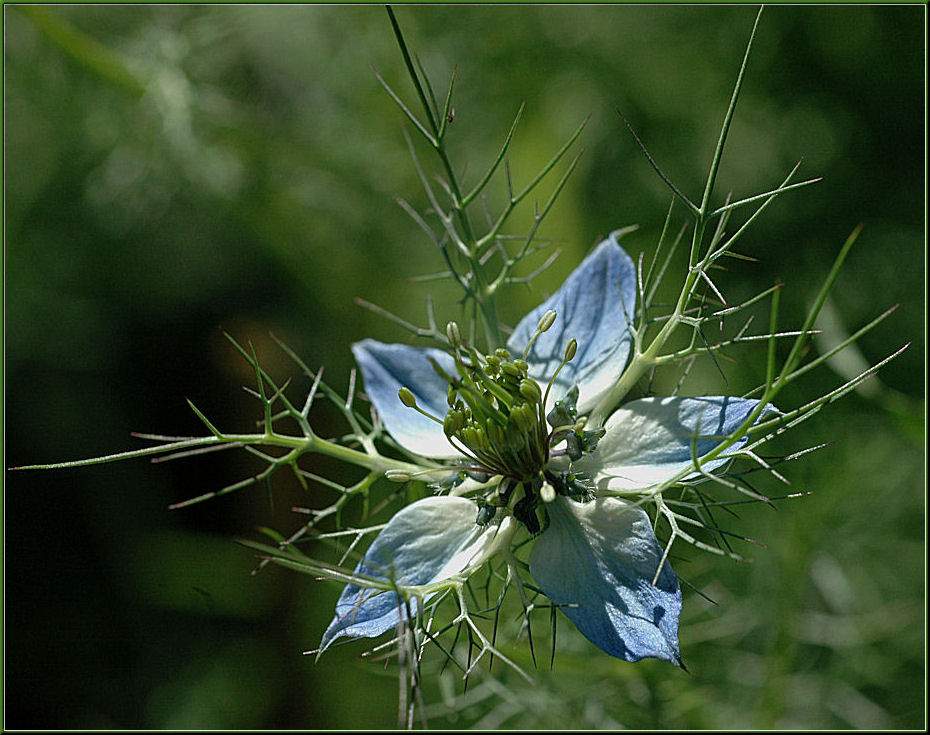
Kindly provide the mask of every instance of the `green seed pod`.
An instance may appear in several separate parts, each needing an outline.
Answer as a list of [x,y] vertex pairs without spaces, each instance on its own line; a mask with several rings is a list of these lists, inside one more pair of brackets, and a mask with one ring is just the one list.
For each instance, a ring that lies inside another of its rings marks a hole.
[[574,412],[578,400],[579,394],[579,390],[577,385],[573,385],[566,394],[564,398],[564,401],[571,409]]
[[583,431],[582,442],[582,448],[585,453],[593,452],[597,447],[598,442],[606,433],[605,429],[601,428],[599,429]]
[[582,448],[581,441],[577,435],[573,432],[567,434],[565,438],[566,444],[566,450],[572,461],[576,461],[581,458],[583,453]]
[[573,424],[575,415],[574,404],[570,403],[567,401],[556,401],[554,406],[547,415],[547,420],[550,426],[557,428]]
[[514,366],[515,366],[525,375],[528,370],[528,363],[521,358],[518,358],[513,361]]

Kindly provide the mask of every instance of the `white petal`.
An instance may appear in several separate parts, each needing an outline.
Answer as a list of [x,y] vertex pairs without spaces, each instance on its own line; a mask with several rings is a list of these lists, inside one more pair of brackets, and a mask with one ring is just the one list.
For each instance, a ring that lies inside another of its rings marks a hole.
[[[444,580],[462,572],[486,550],[497,532],[497,527],[476,525],[477,505],[472,501],[458,497],[441,496],[423,499],[405,507],[396,514],[374,540],[355,570],[355,575],[387,581],[398,588],[419,586]],[[323,636],[321,649],[325,649],[338,637],[375,637],[399,625],[403,603],[396,592],[364,588],[350,583],[344,589],[336,606],[336,614]],[[417,606],[411,601],[414,612]]]
[[[693,469],[692,452],[700,459],[714,449],[741,424],[758,405],[756,400],[731,397],[707,397],[695,398],[670,397],[666,398],[647,398],[630,402],[616,411],[605,424],[606,434],[600,441],[595,452],[580,459],[573,467],[592,476],[599,489],[622,490],[641,489],[667,481],[681,473]],[[702,464],[705,470],[710,471],[726,463],[729,456],[746,444],[748,438],[744,437],[727,450],[726,455]],[[759,420],[777,411],[769,404],[762,413]]]

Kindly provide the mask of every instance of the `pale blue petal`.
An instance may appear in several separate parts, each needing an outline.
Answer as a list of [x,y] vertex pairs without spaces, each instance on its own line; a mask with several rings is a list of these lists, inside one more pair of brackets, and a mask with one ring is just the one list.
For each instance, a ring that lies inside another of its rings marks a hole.
[[[641,489],[667,481],[683,472],[693,468],[692,451],[700,458],[714,449],[746,419],[760,402],[751,399],[713,396],[696,398],[684,397],[646,398],[627,403],[615,412],[605,424],[606,434],[600,441],[596,451],[575,463],[575,468],[590,475],[599,489],[622,490]],[[749,437],[743,437],[729,448],[724,456],[701,464],[708,472],[728,462],[728,457],[746,444]],[[758,420],[777,412],[773,406],[767,405]]]
[[398,397],[400,387],[409,388],[417,399],[419,407],[442,420],[448,411],[447,394],[448,383],[433,369],[428,358],[433,358],[450,376],[455,374],[454,360],[449,354],[437,349],[416,347],[400,344],[386,344],[370,339],[352,345],[353,354],[361,370],[366,393],[388,431],[395,440],[411,452],[428,457],[443,458],[459,456],[445,437],[441,425],[402,404]]
[[[496,528],[476,526],[477,505],[472,501],[458,497],[442,496],[423,499],[405,507],[396,514],[374,540],[355,570],[355,575],[388,581],[398,587],[422,585],[446,579],[464,570],[493,538]],[[335,616],[322,637],[321,650],[326,648],[338,637],[376,637],[398,625],[404,605],[396,592],[362,588],[354,584],[347,584],[337,602]],[[411,600],[412,611],[416,610],[415,601]]]
[[579,413],[586,414],[618,379],[627,361],[631,343],[630,327],[633,323],[637,292],[635,268],[632,260],[617,242],[619,230],[605,240],[571,273],[557,292],[520,321],[506,346],[515,357],[522,354],[542,315],[551,308],[558,313],[553,326],[536,340],[528,356],[531,376],[544,385],[549,381],[563,359],[566,346],[573,337],[579,346],[574,359],[565,366],[557,379],[553,393],[554,398],[561,398],[571,386],[577,384],[580,390]]
[[543,593],[571,620],[586,638],[611,655],[632,662],[648,657],[662,659],[680,666],[678,629],[682,598],[676,575],[667,560],[653,585],[663,552],[653,532],[649,517],[640,507],[616,498],[601,498],[584,504],[561,497],[546,506],[551,524],[537,540],[530,558],[530,572]]

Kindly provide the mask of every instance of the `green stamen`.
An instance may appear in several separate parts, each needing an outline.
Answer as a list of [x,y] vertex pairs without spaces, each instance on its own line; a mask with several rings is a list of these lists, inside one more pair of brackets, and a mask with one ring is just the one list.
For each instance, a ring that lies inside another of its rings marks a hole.
[[563,360],[551,378],[547,386],[543,406],[547,403],[549,394],[553,385],[559,374],[564,367],[575,355],[577,351],[577,342],[573,337],[566,347]]
[[[552,309],[543,315],[522,356],[514,359],[505,348],[497,348],[492,354],[482,355],[464,341],[455,322],[448,323],[446,332],[456,368],[451,375],[432,359],[434,370],[448,383],[447,398],[449,409],[442,421],[419,408],[413,392],[402,387],[398,394],[403,404],[442,424],[444,434],[452,446],[473,462],[472,470],[488,476],[500,475],[501,480],[496,489],[479,500],[479,523],[490,523],[504,507],[534,535],[541,530],[537,509],[546,517],[542,509],[559,495],[583,496],[587,493],[586,487],[565,478],[566,473],[554,471],[548,465],[555,445],[565,440],[567,448],[554,450],[557,455],[570,455],[573,460],[594,448],[602,433],[585,431],[585,418],[576,415],[577,387],[570,390],[547,417],[545,406],[555,382],[564,367],[577,354],[577,340],[571,339],[566,346],[563,359],[543,391],[538,382],[529,376],[529,365],[526,358],[539,335],[551,327],[557,317]],[[524,492],[518,501],[515,491],[518,487]]]
[[536,331],[533,334],[527,344],[523,354],[523,360],[525,361],[532,347],[538,336],[549,329],[555,321],[557,315],[554,310],[548,310],[543,315],[538,323]]

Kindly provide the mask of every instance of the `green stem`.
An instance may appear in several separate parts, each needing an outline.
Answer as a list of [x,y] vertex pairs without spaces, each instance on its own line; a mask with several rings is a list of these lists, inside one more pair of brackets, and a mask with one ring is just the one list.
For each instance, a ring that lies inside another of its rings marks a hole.
[[700,207],[700,215],[706,214],[709,205],[709,201],[714,188],[716,178],[729,129],[739,96],[745,72],[753,43],[764,6],[760,6],[750,36],[724,121],[721,130],[714,156],[706,183]]
[[634,339],[633,350],[633,357],[618,381],[594,408],[589,417],[589,425],[594,426],[602,426],[612,408],[616,406],[650,368],[655,364],[661,350],[681,322],[681,318],[691,297],[700,269],[695,267],[693,262],[701,241],[706,224],[704,216],[698,214],[692,242],[690,267],[674,310],[659,332],[652,340],[646,350],[639,352],[639,338]]
[[17,467],[16,470],[57,469],[87,466],[149,456],[157,456],[193,448],[227,445],[260,446],[275,447],[320,454],[382,474],[391,469],[403,471],[413,475],[424,472],[423,466],[389,458],[377,453],[371,454],[334,443],[316,436],[304,437],[291,437],[270,432],[262,434],[219,434],[215,436],[191,438],[147,448],[75,461]]
[[[707,265],[722,254],[710,252],[699,262],[700,248],[707,224],[712,215],[708,214],[710,199],[713,192],[720,163],[733,116],[740,93],[751,50],[763,9],[760,6],[749,38],[738,76],[722,126],[705,186],[700,206],[696,207],[674,189],[690,207],[695,220],[689,263],[689,271],[674,310],[662,328],[643,353],[638,350],[639,339],[634,340],[634,355],[620,379],[595,407],[590,416],[591,425],[601,426],[609,411],[617,405],[648,369],[655,365],[661,349],[678,326],[692,295],[697,278]],[[766,204],[779,192],[770,194]]]
[[[470,292],[480,310],[488,351],[503,345],[494,300],[495,289],[484,273],[480,260],[481,250],[466,209],[474,193],[467,199],[463,197],[460,185],[444,146],[445,133],[448,129],[446,120],[437,120],[423,87],[392,8],[387,6],[387,13],[407,70],[423,108],[432,134],[422,131],[439,158],[447,178],[454,216],[461,228],[464,243],[468,251],[467,259],[474,278],[474,285]],[[451,105],[451,86],[445,104],[447,110]]]

